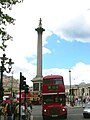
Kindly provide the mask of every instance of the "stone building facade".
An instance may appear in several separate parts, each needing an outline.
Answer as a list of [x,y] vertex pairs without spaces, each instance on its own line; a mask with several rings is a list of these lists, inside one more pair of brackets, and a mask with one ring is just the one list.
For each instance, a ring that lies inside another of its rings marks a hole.
[[[89,96],[90,98],[90,83],[87,83],[87,84],[83,82],[77,85],[72,85],[71,87],[72,91],[73,89],[74,97],[79,97],[83,98],[87,96]],[[66,90],[66,95],[70,95],[70,86],[68,85],[65,86]]]
[[12,77],[14,76],[11,76],[3,75],[3,84],[4,92],[10,92],[12,89],[12,92],[17,92],[19,89],[19,80],[14,78]]

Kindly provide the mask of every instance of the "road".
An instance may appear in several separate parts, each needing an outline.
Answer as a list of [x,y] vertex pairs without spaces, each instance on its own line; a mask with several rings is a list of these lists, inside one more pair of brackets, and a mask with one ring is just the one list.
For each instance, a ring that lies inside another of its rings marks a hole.
[[[66,120],[89,120],[90,118],[85,119],[84,117],[83,119],[83,113],[82,115],[83,111],[83,108],[81,107],[76,107],[70,108],[72,107],[67,107],[67,113],[68,111],[67,118]],[[32,116],[31,115],[31,120],[43,120],[42,115],[42,110],[41,112],[42,108],[41,105],[33,105]],[[3,116],[0,120],[4,120]],[[56,120],[58,119],[53,119]],[[59,120],[60,120],[60,119],[59,118]]]
[[[83,109],[82,107],[77,107],[73,108],[67,107],[68,113],[67,120],[89,120],[90,118],[89,119],[87,118],[88,119],[83,118],[83,113],[82,115]],[[31,120],[43,120],[41,110],[41,108],[42,110],[41,105],[35,105],[34,104],[33,109]]]
[[[69,108],[68,106],[68,115],[67,120],[84,120],[83,116],[82,112],[83,114],[83,108],[80,107],[76,108]],[[85,118],[85,120],[86,120],[86,119]]]

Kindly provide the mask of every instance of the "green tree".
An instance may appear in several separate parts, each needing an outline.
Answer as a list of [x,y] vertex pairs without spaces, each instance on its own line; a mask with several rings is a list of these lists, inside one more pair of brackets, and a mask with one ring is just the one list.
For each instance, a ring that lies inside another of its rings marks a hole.
[[20,3],[24,1],[22,0],[0,0],[0,38],[1,42],[0,43],[1,43],[0,48],[1,49],[4,51],[5,51],[6,46],[7,48],[6,41],[11,40],[12,40],[12,36],[9,34],[8,33],[6,30],[7,23],[8,24],[14,24],[12,25],[16,24],[13,22],[16,20],[9,15],[5,13],[7,9],[10,10],[12,10],[12,6],[15,5],[17,4],[15,3]]

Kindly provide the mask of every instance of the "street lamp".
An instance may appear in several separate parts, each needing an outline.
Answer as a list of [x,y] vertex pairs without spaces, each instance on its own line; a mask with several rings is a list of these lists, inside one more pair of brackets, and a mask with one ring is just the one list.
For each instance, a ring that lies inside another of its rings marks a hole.
[[[6,54],[2,54],[4,55],[1,57],[0,56],[1,62],[0,70],[1,74],[0,87],[0,103],[4,102],[3,101],[3,93],[4,95],[3,91],[4,93],[3,84],[3,72],[6,71],[8,73],[10,73],[12,68],[12,64],[14,64],[14,61],[13,63],[11,57],[9,60],[6,56]],[[5,67],[5,65],[8,64],[8,71]],[[10,60],[7,62],[5,61]]]
[[70,92],[69,90],[70,94],[70,104],[71,102],[71,70],[69,70],[69,76],[70,88]]
[[11,107],[12,107],[13,95],[13,72],[12,70],[12,74],[11,85]]

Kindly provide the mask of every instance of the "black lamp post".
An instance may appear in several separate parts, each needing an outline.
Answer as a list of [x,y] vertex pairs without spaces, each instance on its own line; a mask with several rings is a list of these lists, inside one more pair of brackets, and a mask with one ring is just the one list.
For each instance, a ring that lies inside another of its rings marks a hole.
[[69,90],[70,94],[69,92],[70,96],[70,104],[71,102],[71,93],[72,95],[71,90],[71,70],[69,70],[69,76],[70,88],[70,92]]
[[[3,101],[4,90],[3,87],[3,72],[6,71],[8,73],[10,73],[12,68],[12,64],[14,64],[14,61],[13,63],[11,57],[9,60],[6,56],[6,54],[2,54],[4,55],[1,57],[0,56],[1,61],[1,65],[0,70],[1,74],[0,87],[0,103],[4,102]],[[5,65],[8,64],[8,71],[5,67]],[[10,60],[7,62],[5,61]]]

